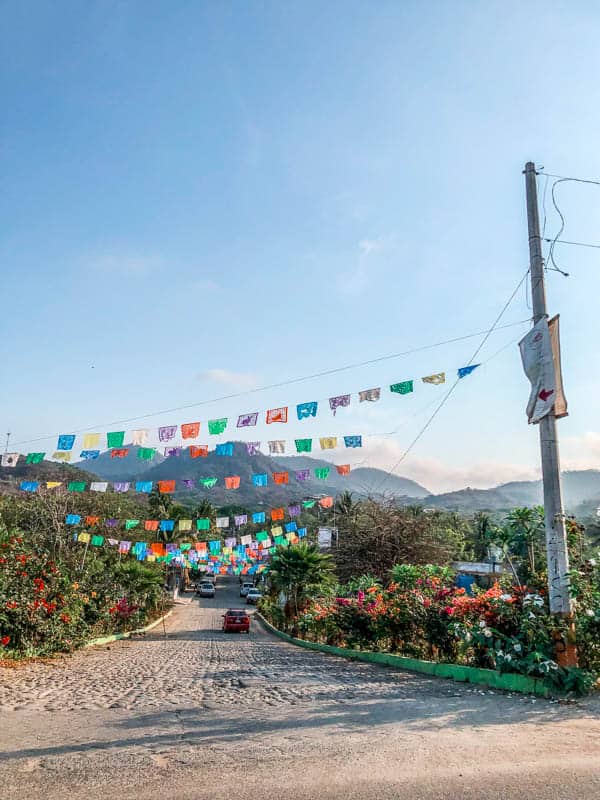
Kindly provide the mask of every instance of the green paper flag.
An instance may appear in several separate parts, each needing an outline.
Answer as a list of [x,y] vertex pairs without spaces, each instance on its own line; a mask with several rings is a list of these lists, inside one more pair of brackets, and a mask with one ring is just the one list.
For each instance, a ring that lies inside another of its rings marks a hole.
[[111,432],[107,433],[107,448],[121,448],[124,442],[125,432],[121,431],[122,432]]
[[196,524],[197,530],[209,530],[210,528],[210,519],[208,518],[200,518],[196,520]]
[[222,418],[221,419],[211,420],[208,421],[208,426],[209,434],[213,435],[217,435],[223,433],[227,426],[228,418]]
[[99,546],[103,545],[104,541],[104,537],[100,535],[93,535],[91,539],[91,544],[95,546]]
[[269,553],[272,554],[276,553],[276,547],[273,546],[269,548]]
[[315,471],[315,477],[322,480],[327,479],[328,476],[330,472],[330,468],[329,467],[326,467],[322,468],[316,468]]
[[67,487],[68,491],[77,492],[84,492],[86,484],[85,482],[74,481],[76,482],[69,482]]
[[255,537],[258,542],[264,541],[270,537],[266,531],[260,531],[256,533]]
[[314,507],[316,503],[316,500],[306,500],[302,502],[303,507],[307,509],[310,509]]
[[207,488],[211,488],[214,487],[217,482],[218,479],[215,477],[211,477],[207,478],[200,478],[199,481],[203,486]]
[[155,452],[155,448],[139,447],[137,455],[139,459],[146,460],[152,460],[154,456]]
[[28,453],[26,459],[26,464],[38,464],[42,462],[46,453]]
[[287,546],[289,543],[285,537],[286,536],[276,536],[274,539],[275,544],[279,546]]
[[180,547],[181,551],[183,552],[187,551],[191,549],[191,543],[181,543],[179,547]]
[[125,530],[130,530],[138,526],[139,524],[139,520],[133,519],[127,519],[125,522]]
[[312,446],[312,439],[296,439],[295,444],[297,452],[311,452]]
[[390,391],[404,395],[408,394],[413,392],[413,380],[410,380],[390,385]]

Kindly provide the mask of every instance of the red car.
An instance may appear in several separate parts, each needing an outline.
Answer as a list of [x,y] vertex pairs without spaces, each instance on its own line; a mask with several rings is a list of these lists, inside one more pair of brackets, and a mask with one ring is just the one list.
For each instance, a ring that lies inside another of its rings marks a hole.
[[249,633],[250,621],[248,614],[245,610],[229,609],[224,616],[223,629],[224,632],[232,632]]

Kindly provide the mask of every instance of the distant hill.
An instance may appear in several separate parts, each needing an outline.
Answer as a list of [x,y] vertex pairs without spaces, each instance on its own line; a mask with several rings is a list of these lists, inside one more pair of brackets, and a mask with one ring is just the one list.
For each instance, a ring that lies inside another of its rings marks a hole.
[[113,481],[141,480],[149,470],[165,461],[164,456],[156,452],[152,461],[138,459],[139,446],[125,445],[129,450],[128,455],[123,458],[112,458],[110,451],[102,452],[97,459],[75,462],[77,466],[90,472],[104,480]]
[[45,461],[35,465],[25,463],[25,458],[20,458],[17,466],[13,468],[0,467],[0,491],[8,492],[17,491],[21,481],[59,481],[66,482],[79,480],[92,481],[97,479],[95,475],[74,465]]

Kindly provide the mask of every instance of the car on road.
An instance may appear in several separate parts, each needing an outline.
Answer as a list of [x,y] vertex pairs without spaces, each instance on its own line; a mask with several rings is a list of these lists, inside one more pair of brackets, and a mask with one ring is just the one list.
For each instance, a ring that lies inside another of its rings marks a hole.
[[250,589],[254,588],[254,583],[252,582],[243,582],[240,588],[240,597],[246,597]]
[[263,596],[261,592],[257,587],[252,587],[248,592],[246,596],[246,604],[252,604],[256,605]]
[[209,581],[199,583],[195,593],[201,597],[208,598],[215,598],[215,584]]
[[229,609],[223,616],[223,632],[232,632],[249,633],[250,625],[250,619],[246,611],[241,609]]

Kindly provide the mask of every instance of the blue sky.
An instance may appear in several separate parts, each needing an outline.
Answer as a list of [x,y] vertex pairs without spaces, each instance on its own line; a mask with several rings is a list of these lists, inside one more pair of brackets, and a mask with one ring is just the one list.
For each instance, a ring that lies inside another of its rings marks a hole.
[[[522,167],[531,158],[554,174],[600,177],[598,8],[591,3],[508,3],[288,2],[2,2],[0,92],[3,110],[0,154],[2,179],[0,256],[2,284],[0,431],[11,431],[14,442],[52,434],[39,448],[53,450],[55,433],[67,432],[197,402],[489,328],[528,266]],[[524,412],[528,391],[515,344],[526,325],[496,332],[480,354],[483,361],[514,342],[460,386],[398,471],[438,490],[538,475],[537,429],[528,428]],[[549,310],[561,312],[565,385],[572,415],[560,423],[565,467],[600,467],[600,425],[597,418],[600,251],[558,246],[557,253],[570,278],[548,273]],[[473,339],[395,360],[129,425],[139,427],[225,416],[365,389],[458,367],[469,360],[479,340]],[[322,414],[313,422],[289,426],[286,436],[362,433],[370,438],[352,461],[389,468],[418,432],[443,388],[417,385],[414,395]],[[569,183],[557,189],[569,239],[600,243],[600,187]],[[506,323],[530,317],[523,288],[505,315]],[[547,192],[547,235],[558,230]],[[245,438],[277,438],[264,425]]]

